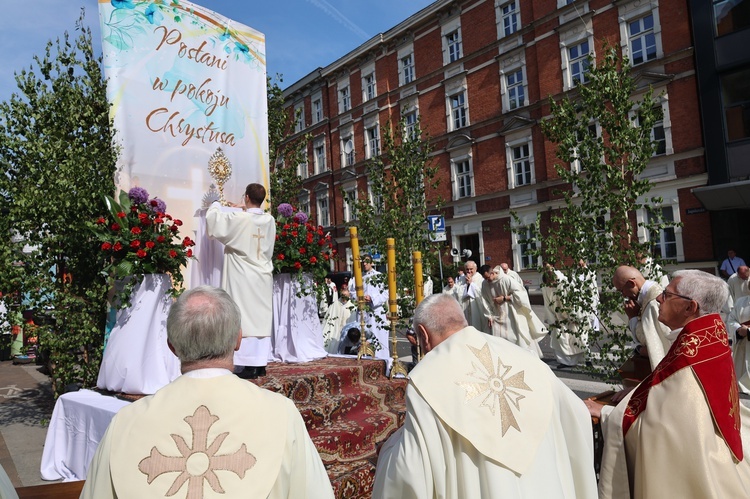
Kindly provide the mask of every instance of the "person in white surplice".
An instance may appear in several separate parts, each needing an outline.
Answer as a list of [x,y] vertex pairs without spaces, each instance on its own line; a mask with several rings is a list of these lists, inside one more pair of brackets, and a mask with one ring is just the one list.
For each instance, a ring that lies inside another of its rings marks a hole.
[[239,305],[242,315],[243,344],[235,356],[235,366],[245,366],[238,374],[241,378],[250,379],[265,375],[265,370],[271,350],[272,319],[273,265],[272,261],[276,229],[274,217],[260,209],[266,197],[266,190],[262,185],[254,183],[248,185],[245,192],[243,211],[224,212],[217,201],[212,204],[206,215],[208,235],[225,245],[225,254],[222,278],[222,286]]
[[559,380],[547,366],[532,354],[503,339],[485,334],[468,325],[459,305],[449,295],[437,294],[424,299],[415,312],[413,324],[425,356],[410,373],[406,394],[407,411],[404,424],[384,445],[380,451],[373,490],[373,498],[534,498],[595,498],[597,494],[593,462],[593,442],[590,417],[583,402]]
[[372,335],[377,341],[379,345],[375,346],[375,358],[390,360],[389,337],[389,323],[387,320],[388,292],[382,282],[377,278],[381,273],[375,270],[371,256],[365,255],[362,260],[363,262],[363,290],[365,305],[365,325],[368,336]]
[[291,400],[279,394],[263,389],[232,374],[233,353],[241,344],[241,312],[226,291],[209,286],[201,286],[184,292],[172,307],[167,322],[168,345],[181,361],[183,375],[158,391],[123,408],[114,416],[93,458],[81,497],[85,499],[102,499],[131,497],[144,498],[172,496],[193,497],[333,498],[333,491],[321,459],[307,432],[303,419]]

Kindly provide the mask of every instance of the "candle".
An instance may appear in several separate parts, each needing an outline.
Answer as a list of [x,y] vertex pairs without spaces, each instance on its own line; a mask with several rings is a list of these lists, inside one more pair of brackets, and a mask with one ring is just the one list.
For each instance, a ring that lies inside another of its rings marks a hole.
[[423,300],[424,296],[423,284],[422,265],[422,259],[421,252],[417,251],[413,251],[414,275],[415,288],[416,306]]
[[397,297],[396,270],[395,238],[387,238],[387,253],[388,275],[389,307],[390,314],[393,320],[397,319],[398,314]]
[[356,295],[359,304],[362,305],[364,301],[363,282],[362,271],[360,259],[359,245],[357,227],[350,227],[350,242],[353,259],[353,270],[355,283]]

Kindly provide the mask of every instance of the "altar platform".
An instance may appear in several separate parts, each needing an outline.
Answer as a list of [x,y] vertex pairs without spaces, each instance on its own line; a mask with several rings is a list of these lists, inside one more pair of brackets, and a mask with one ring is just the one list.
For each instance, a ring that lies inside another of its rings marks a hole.
[[[294,401],[304,420],[311,438],[323,461],[337,497],[355,498],[371,496],[377,455],[377,447],[402,425],[405,413],[406,379],[390,379],[385,376],[385,362],[378,360],[360,360],[350,357],[333,356],[301,364],[268,363],[267,376],[250,381],[262,387],[282,394]],[[106,395],[88,389],[64,395],[58,399],[50,424],[42,462],[42,476],[48,480],[63,479],[67,481],[84,479],[90,459],[109,421],[119,409],[142,395]]]

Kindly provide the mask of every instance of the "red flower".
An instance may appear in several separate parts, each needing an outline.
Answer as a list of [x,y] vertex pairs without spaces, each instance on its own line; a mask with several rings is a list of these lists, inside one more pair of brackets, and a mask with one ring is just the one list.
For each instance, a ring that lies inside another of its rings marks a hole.
[[283,227],[284,230],[289,230],[291,228],[289,224],[284,224]]
[[138,211],[138,207],[136,206],[131,206],[131,212],[136,212]]
[[306,248],[302,247],[299,249],[299,253],[301,254],[305,254],[306,252]]
[[170,215],[166,214],[163,216],[169,220],[172,220],[172,217]]
[[334,246],[330,243],[329,242],[328,246],[331,250],[333,247]]
[[137,235],[141,233],[141,229],[138,227],[133,227],[130,231],[132,234]]
[[171,232],[177,232],[179,229],[177,225],[173,225],[169,228]]
[[158,216],[154,219],[154,223],[156,224],[160,224],[164,222],[164,219]]
[[130,247],[135,248],[139,248],[141,244],[142,243],[138,240],[134,240],[130,243]]
[[186,253],[187,258],[188,257],[192,257],[193,253],[192,249],[188,249]]
[[112,244],[109,242],[104,242],[101,246],[101,250],[103,251],[107,251],[111,249],[112,248]]
[[151,221],[147,218],[142,220],[141,221],[141,225],[145,227],[151,225]]
[[329,260],[330,257],[329,256],[326,252],[325,254],[324,252],[323,257],[325,260]]
[[337,254],[337,250],[335,249],[333,249],[332,252],[332,256],[335,256]]
[[177,252],[175,250],[171,250],[169,251],[169,255],[171,258],[175,258],[177,256]]
[[155,242],[151,241],[147,241],[145,244],[148,249],[152,249],[155,245]]
[[285,259],[285,255],[283,253],[279,253],[277,256],[278,261],[279,260],[283,260],[282,261]]
[[166,239],[165,238],[163,235],[159,235],[157,238],[157,242],[160,243],[164,243]]
[[312,234],[311,233],[307,233],[306,240],[307,244],[311,244],[312,243],[314,238]]
[[292,243],[293,242],[289,239],[287,239],[286,242],[287,245],[291,245]]
[[148,214],[144,213],[139,213],[138,216],[139,219],[142,220],[146,219],[148,218]]
[[325,245],[325,239],[319,239],[318,241],[318,245],[321,246]]
[[279,240],[280,236],[278,234],[275,236],[275,240]]
[[296,238],[298,235],[298,231],[293,231],[291,232],[292,236]]
[[120,242],[116,242],[113,247],[113,250],[116,251],[120,251],[122,248],[122,246]]
[[147,256],[147,252],[141,249],[136,252],[136,256],[140,258],[144,258]]
[[196,244],[187,236],[183,239],[182,246],[185,247],[193,246]]
[[125,218],[126,216],[127,215],[123,212],[118,212],[117,215],[118,218]]
[[174,219],[173,224],[177,226],[182,226],[183,224],[183,222],[182,221],[178,219]]
[[299,227],[299,223],[295,222],[292,225],[292,227],[296,229],[297,228]]
[[119,231],[121,227],[119,224],[115,223],[114,222],[111,226],[111,229],[114,231]]
[[295,261],[294,268],[298,270],[302,267],[302,266],[300,262],[298,260],[296,263]]
[[158,204],[158,202],[154,199],[150,201],[150,205],[154,207],[156,207]]
[[286,231],[282,231],[281,234],[282,237],[286,237],[287,236],[287,232]]
[[310,258],[310,263],[312,264],[316,264],[317,262],[317,258],[314,256]]
[[102,225],[106,224],[106,219],[103,217],[99,217],[96,222],[97,224]]

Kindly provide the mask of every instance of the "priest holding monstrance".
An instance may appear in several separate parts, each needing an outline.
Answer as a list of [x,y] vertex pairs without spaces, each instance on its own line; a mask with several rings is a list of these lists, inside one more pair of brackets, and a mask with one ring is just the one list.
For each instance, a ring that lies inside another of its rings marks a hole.
[[266,197],[266,190],[262,184],[252,183],[247,186],[243,199],[244,206],[242,211],[222,212],[220,201],[213,202],[206,215],[207,234],[224,244],[224,263],[222,277],[222,286],[235,300],[240,308],[242,320],[242,343],[239,351],[235,353],[235,365],[245,367],[237,375],[243,378],[250,379],[265,375],[265,370],[271,350],[272,317],[273,265],[272,261],[276,230],[275,219],[269,214],[264,212],[261,207]]

